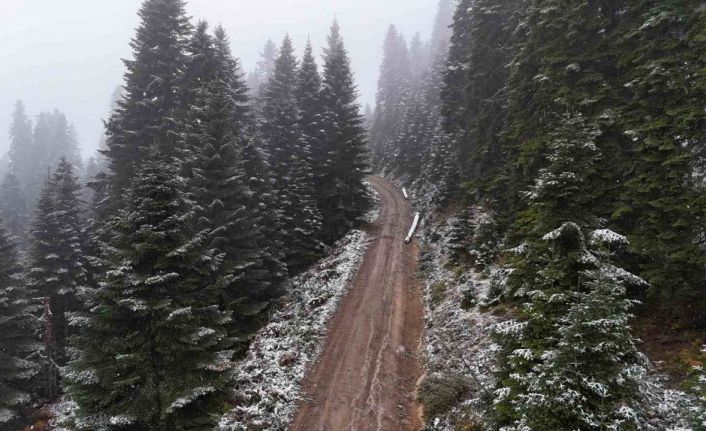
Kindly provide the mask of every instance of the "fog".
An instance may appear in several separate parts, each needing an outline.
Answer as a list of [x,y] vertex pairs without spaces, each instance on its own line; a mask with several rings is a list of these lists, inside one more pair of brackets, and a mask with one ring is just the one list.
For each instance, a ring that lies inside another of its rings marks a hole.
[[[129,42],[138,23],[137,13],[141,0],[0,0],[0,155],[7,150],[10,118],[16,100],[23,99],[31,116],[56,108],[64,112],[77,129],[84,155],[90,155],[95,149],[102,131],[102,120],[106,118],[109,100],[114,88],[122,82],[123,66],[120,58],[130,58]],[[373,102],[384,34],[392,22],[410,38],[417,30],[427,37],[438,5],[435,0],[189,0],[187,8],[193,19],[205,19],[214,24],[222,24],[230,35],[234,54],[239,57],[246,71],[252,70],[266,39],[271,38],[278,43],[287,32],[293,38],[300,54],[307,37],[311,37],[319,54],[326,41],[326,35],[334,16],[339,20],[344,38],[352,60],[363,103]]]

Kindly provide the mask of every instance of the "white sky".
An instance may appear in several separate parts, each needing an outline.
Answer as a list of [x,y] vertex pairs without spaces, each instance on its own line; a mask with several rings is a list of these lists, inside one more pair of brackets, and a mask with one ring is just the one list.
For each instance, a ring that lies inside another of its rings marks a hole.
[[[76,126],[84,154],[90,154],[97,146],[111,93],[122,80],[123,67],[120,58],[130,58],[129,41],[138,22],[136,13],[142,0],[0,0],[0,154],[7,149],[10,119],[15,100],[23,99],[31,116],[56,108],[61,109]],[[333,18],[338,17],[346,44],[351,56],[363,102],[373,103],[381,54],[382,40],[389,24],[393,23],[410,38],[418,30],[427,38],[436,12],[437,0],[189,0],[187,10],[194,19],[206,19],[213,25],[221,23],[230,35],[234,54],[239,57],[247,71],[252,70],[267,37],[279,42],[287,32],[292,36],[300,54],[306,39],[310,35],[319,56]]]

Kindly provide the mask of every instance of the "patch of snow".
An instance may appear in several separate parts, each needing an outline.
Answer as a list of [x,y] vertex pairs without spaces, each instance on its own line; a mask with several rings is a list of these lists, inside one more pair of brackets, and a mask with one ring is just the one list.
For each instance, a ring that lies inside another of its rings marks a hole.
[[[493,374],[498,347],[490,338],[494,329],[503,319],[475,305],[465,310],[461,306],[470,291],[478,303],[484,303],[490,292],[490,281],[480,273],[470,270],[458,275],[448,268],[448,243],[451,232],[450,223],[426,229],[422,241],[426,262],[424,270],[425,325],[424,344],[424,359],[428,377],[462,379],[470,383],[471,388],[448,413],[427,419],[435,431],[455,431],[455,420],[464,417],[482,418],[484,410],[483,399],[494,390],[494,379]],[[441,240],[432,240],[437,234]]]

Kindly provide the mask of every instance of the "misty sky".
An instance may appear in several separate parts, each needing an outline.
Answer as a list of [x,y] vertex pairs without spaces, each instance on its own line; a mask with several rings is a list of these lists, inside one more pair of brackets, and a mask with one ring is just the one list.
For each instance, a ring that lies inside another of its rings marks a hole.
[[[111,93],[122,82],[123,66],[120,58],[129,58],[131,54],[128,44],[138,23],[137,12],[142,0],[0,0],[0,154],[7,150],[10,119],[15,101],[22,98],[33,118],[39,112],[57,108],[63,111],[78,130],[84,155],[90,154],[97,146]],[[287,31],[294,40],[300,54],[307,37],[310,36],[320,57],[329,27],[334,17],[339,19],[346,44],[352,59],[363,102],[373,102],[381,53],[382,40],[389,24],[393,23],[409,37],[418,30],[425,37],[429,37],[438,0],[188,0],[188,12],[195,19],[203,18],[213,24],[221,23],[230,34],[234,55],[239,56],[247,72],[253,68],[266,39],[270,37],[278,43]]]

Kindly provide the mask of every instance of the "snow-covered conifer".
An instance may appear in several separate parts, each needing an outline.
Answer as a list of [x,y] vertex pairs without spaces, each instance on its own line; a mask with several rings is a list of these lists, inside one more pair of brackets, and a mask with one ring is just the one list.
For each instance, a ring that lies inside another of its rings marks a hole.
[[38,328],[38,322],[35,316],[36,306],[34,300],[22,286],[22,269],[19,264],[15,243],[0,220],[0,429],[7,431],[21,428],[23,419],[27,417],[29,405],[32,399],[32,390],[36,387],[33,380],[40,372],[34,354],[41,349],[36,340],[35,333]]
[[321,217],[314,196],[310,149],[300,127],[300,117],[298,97],[297,63],[290,38],[286,36],[282,43],[272,76],[265,86],[262,96],[262,120],[260,126],[261,135],[268,153],[274,181],[274,190],[282,217],[281,232],[285,253],[285,261],[292,272],[301,270],[322,255],[322,246],[317,239],[321,234]]
[[207,246],[223,254],[223,263],[214,275],[216,287],[221,290],[220,303],[223,309],[232,312],[231,332],[244,340],[267,305],[270,285],[263,277],[266,250],[264,227],[259,224],[259,211],[248,204],[252,196],[242,155],[246,120],[239,97],[244,97],[244,86],[227,43],[227,38],[222,30],[217,30],[219,43],[207,36],[205,22],[196,28],[202,43],[192,45],[192,56],[200,59],[198,69],[189,71],[193,76],[195,98],[186,117],[190,119],[186,129],[187,151],[191,159],[186,164],[187,183],[195,206],[196,221],[194,228],[204,237]]
[[42,324],[42,338],[45,345],[43,356],[45,371],[45,396],[50,399],[58,395],[56,367],[64,364],[68,358],[68,338],[73,332],[68,325],[68,314],[82,309],[83,305],[78,297],[78,293],[87,283],[87,274],[82,247],[82,230],[83,222],[79,197],[80,186],[70,163],[62,158],[57,169],[47,181],[37,204],[30,230],[30,245],[28,255],[27,287],[32,294],[44,300],[44,306]]
[[5,177],[0,187],[0,216],[5,220],[5,224],[10,233],[19,241],[22,246],[26,245],[27,237],[27,230],[30,214],[30,205],[16,175],[10,171]]
[[363,180],[369,172],[369,158],[366,146],[366,133],[362,126],[363,121],[361,109],[357,102],[357,93],[347,51],[344,46],[338,23],[334,22],[328,40],[328,47],[325,51],[321,94],[324,111],[322,125],[325,133],[324,152],[326,159],[322,164],[322,182],[316,196],[323,219],[324,239],[331,243],[342,236],[353,226],[359,223],[371,203]]
[[124,92],[107,125],[107,149],[105,153],[111,174],[110,183],[112,198],[118,199],[127,185],[135,168],[139,166],[149,148],[155,144],[166,154],[173,154],[180,141],[178,120],[183,96],[181,89],[183,72],[186,66],[188,39],[192,28],[185,11],[185,0],[144,0],[139,12],[140,23],[132,40],[133,58],[125,61],[126,68]]
[[64,376],[68,392],[79,405],[79,417],[73,428],[87,430],[144,429],[163,431],[182,429],[213,429],[223,405],[231,361],[233,340],[227,336],[228,313],[218,308],[220,289],[214,283],[214,271],[221,265],[222,257],[209,247],[205,236],[191,234],[196,212],[193,204],[187,197],[185,180],[177,174],[179,167],[155,151],[138,169],[123,198],[125,207],[106,220],[102,228],[108,240],[100,245],[105,272],[99,275],[99,288],[86,291],[87,311],[73,314],[71,321],[78,335],[72,340],[77,353],[65,369]]

